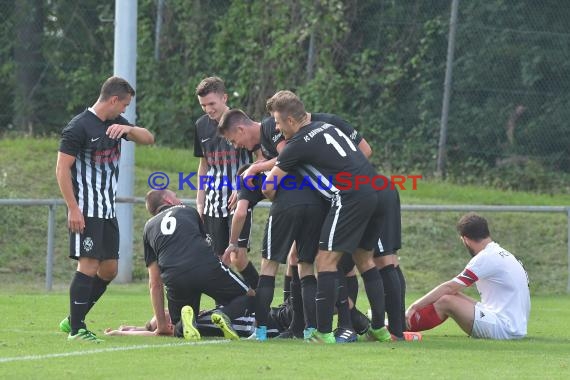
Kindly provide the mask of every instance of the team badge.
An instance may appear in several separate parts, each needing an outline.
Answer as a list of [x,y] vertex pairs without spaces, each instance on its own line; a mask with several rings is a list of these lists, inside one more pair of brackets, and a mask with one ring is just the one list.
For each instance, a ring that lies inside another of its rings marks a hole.
[[212,236],[211,235],[207,233],[206,236],[206,240],[207,244],[211,247],[213,242]]
[[94,245],[94,243],[91,237],[86,237],[83,241],[83,248],[85,252],[87,252],[91,251]]

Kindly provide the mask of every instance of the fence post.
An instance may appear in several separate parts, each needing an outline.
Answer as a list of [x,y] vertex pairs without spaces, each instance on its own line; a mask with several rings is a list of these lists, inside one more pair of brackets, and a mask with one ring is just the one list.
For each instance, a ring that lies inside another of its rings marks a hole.
[[567,235],[567,243],[568,249],[567,253],[568,265],[568,278],[567,289],[567,293],[570,293],[570,207],[568,207],[567,209],[566,207],[567,215],[567,230],[568,228]]
[[46,269],[46,291],[52,291],[53,275],[54,248],[55,236],[55,218],[56,204],[54,203],[49,205],[48,219],[47,242]]
[[445,177],[446,153],[446,146],[448,122],[449,108],[451,93],[454,50],[455,44],[455,38],[457,26],[458,4],[458,0],[452,0],[447,54],[446,66],[444,84],[444,89],[440,129],[440,133],[438,145],[438,151],[436,167],[436,175],[440,177]]

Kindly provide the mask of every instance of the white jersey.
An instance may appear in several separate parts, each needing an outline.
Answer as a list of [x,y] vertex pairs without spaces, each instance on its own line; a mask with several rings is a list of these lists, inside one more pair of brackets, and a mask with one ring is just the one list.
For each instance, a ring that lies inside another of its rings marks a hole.
[[491,242],[486,247],[470,260],[463,272],[454,278],[455,282],[468,286],[475,283],[481,298],[481,303],[489,310],[495,313],[502,323],[507,332],[514,337],[521,337],[527,335],[527,324],[530,312],[530,297],[527,274],[522,265],[514,256],[495,242]]

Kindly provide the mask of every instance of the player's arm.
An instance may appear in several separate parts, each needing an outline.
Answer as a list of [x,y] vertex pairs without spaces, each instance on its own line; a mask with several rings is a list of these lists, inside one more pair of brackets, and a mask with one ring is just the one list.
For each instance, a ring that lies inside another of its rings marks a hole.
[[124,136],[130,141],[132,141],[138,144],[149,145],[154,143],[154,135],[149,131],[145,128],[141,127],[128,125],[124,124],[113,124],[108,127],[106,133],[109,138],[114,139],[118,139]]
[[372,153],[372,149],[366,140],[367,139],[361,138],[363,139],[359,142],[358,147],[365,157],[369,159],[371,157]]
[[425,295],[410,305],[406,312],[406,318],[407,322],[409,319],[416,311],[436,302],[444,295],[454,295],[456,294],[466,287],[466,285],[458,282],[453,279],[439,285],[433,289]]
[[82,233],[85,227],[85,221],[74,194],[71,176],[71,167],[74,165],[76,158],[68,154],[62,152],[58,152],[56,168],[56,177],[60,190],[68,209],[68,222],[67,224],[70,231],[76,233]]
[[208,165],[207,161],[205,157],[200,157],[200,160],[198,170],[198,188],[196,196],[196,208],[201,218],[203,219],[204,210],[205,204],[205,198],[206,196],[202,180],[206,175],[208,169]]
[[232,218],[232,221],[228,247],[226,249],[222,258],[222,262],[226,262],[225,261],[227,257],[229,260],[229,255],[233,252],[238,252],[238,239],[241,233],[246,220],[249,206],[249,202],[246,198],[238,200],[236,209]]
[[149,289],[152,306],[157,323],[157,329],[155,330],[155,334],[160,335],[171,335],[171,330],[164,311],[164,286],[160,274],[160,270],[157,262],[155,261],[147,266],[149,277]]
[[[252,164],[243,174],[244,178],[248,176],[253,176],[259,173],[265,172],[269,172],[274,166],[277,160],[277,157],[266,160],[259,160]],[[286,140],[281,140],[276,147],[277,153],[281,153],[286,144]],[[261,149],[258,150],[261,152]]]
[[284,171],[277,166],[274,166],[273,168],[267,176],[264,182],[262,187],[262,191],[265,197],[271,200],[273,200],[276,194],[276,192],[281,181],[288,173]]

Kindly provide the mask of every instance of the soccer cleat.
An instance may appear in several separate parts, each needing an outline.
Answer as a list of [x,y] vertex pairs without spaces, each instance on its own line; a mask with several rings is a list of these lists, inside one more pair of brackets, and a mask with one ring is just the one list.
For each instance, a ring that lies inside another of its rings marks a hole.
[[309,339],[313,333],[315,330],[316,332],[316,328],[310,327],[309,328],[305,328],[303,332],[303,339]]
[[201,338],[200,334],[195,325],[194,312],[191,306],[186,305],[181,310],[181,319],[184,339],[193,341],[202,339]]
[[60,331],[68,334],[71,332],[71,328],[70,321],[69,317],[65,317],[59,324],[59,327]]
[[305,339],[306,344],[307,343],[319,343],[332,344],[336,343],[335,335],[331,332],[327,333],[322,333],[315,329],[310,336],[310,337]]
[[375,329],[369,328],[366,332],[366,333],[360,336],[359,336],[358,340],[361,341],[371,341],[388,342],[392,341],[392,337],[387,328],[385,327],[381,327],[383,328]]
[[224,338],[232,340],[239,340],[239,337],[237,333],[233,328],[230,320],[227,315],[220,311],[216,311],[211,314],[211,319],[214,324],[223,332]]
[[355,331],[340,327],[334,331],[334,335],[336,340],[336,343],[349,343],[356,342],[358,338],[358,334]]
[[255,334],[254,332],[255,338],[251,338],[259,341],[265,341],[268,339],[267,336],[267,327],[265,326],[259,326],[255,328]]
[[404,331],[403,334],[404,340],[407,341],[422,341],[423,339],[422,333],[418,332]]
[[104,342],[104,340],[97,338],[95,334],[92,332],[86,329],[79,329],[77,333],[78,334],[73,335],[69,332],[68,339],[69,341],[78,340],[91,341],[89,342],[99,343]]
[[302,332],[297,333],[290,329],[287,329],[279,334],[276,338],[279,339],[291,339],[304,338],[304,333]]

